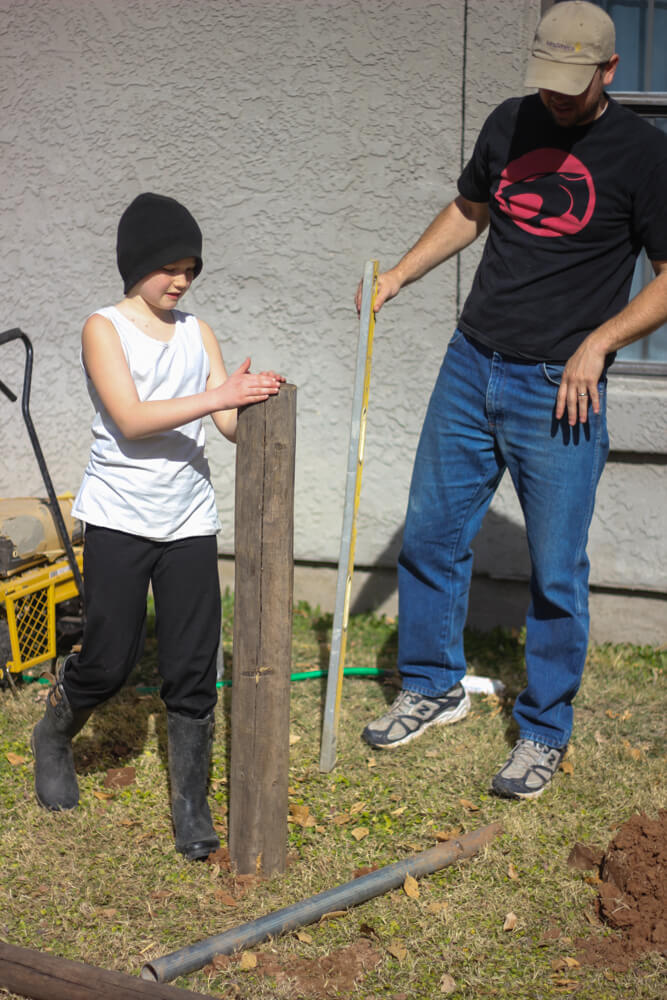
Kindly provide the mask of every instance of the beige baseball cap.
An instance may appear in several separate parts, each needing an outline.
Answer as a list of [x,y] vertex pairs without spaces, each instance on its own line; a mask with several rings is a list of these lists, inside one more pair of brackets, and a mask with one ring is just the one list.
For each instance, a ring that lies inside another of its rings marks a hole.
[[555,3],[540,21],[537,27],[525,78],[526,87],[535,87],[569,95],[577,95],[585,91],[592,79],[598,65],[607,62],[615,52],[615,27],[609,15],[597,5],[583,0],[568,0]]

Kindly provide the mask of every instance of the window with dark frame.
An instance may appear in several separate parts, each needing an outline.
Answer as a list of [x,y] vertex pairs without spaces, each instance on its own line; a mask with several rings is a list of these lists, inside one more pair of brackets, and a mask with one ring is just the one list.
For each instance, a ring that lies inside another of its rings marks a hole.
[[[616,101],[628,107],[667,133],[667,4],[667,0],[595,0],[613,19],[616,29],[616,47],[620,60],[610,94]],[[667,323],[658,330],[621,350],[611,371],[620,374],[641,374],[667,376]],[[637,262],[631,290],[631,298],[654,276],[653,267],[643,251]],[[542,2],[542,13],[552,6],[552,2]]]

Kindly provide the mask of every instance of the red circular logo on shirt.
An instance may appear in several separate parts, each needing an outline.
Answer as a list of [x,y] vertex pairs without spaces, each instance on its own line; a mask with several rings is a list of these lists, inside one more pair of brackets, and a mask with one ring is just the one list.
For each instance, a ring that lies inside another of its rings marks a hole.
[[553,237],[576,234],[589,223],[595,207],[595,189],[590,172],[579,159],[566,151],[552,148],[542,148],[528,153],[509,163],[503,171],[495,197],[499,207],[520,228],[531,234],[544,237]]

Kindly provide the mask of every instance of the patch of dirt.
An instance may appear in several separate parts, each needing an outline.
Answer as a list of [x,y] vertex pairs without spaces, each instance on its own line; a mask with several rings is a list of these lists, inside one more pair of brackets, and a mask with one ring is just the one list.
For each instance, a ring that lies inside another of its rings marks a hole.
[[620,827],[603,855],[582,845],[575,845],[569,859],[570,866],[586,869],[597,866],[600,879],[595,907],[598,920],[617,933],[610,936],[580,939],[576,942],[581,951],[576,957],[581,964],[606,968],[615,971],[627,971],[642,954],[651,950],[667,956],[667,810],[661,810],[655,820],[643,813],[634,815]]
[[[310,959],[297,957],[282,958],[268,952],[256,953],[251,968],[254,973],[275,979],[277,997],[304,998],[308,1000],[323,1000],[349,994],[361,978],[380,963],[382,956],[367,939],[361,938],[349,946],[335,950],[323,958]],[[212,974],[237,962],[237,956],[216,956],[211,965],[204,970]]]

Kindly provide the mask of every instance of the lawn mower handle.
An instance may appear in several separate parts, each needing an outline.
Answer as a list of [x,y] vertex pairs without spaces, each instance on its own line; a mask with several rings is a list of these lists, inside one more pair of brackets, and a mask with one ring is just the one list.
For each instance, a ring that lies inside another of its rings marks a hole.
[[[17,327],[0,333],[0,346],[13,340],[19,339],[23,341],[26,352],[22,397],[22,413],[30,439],[48,496],[51,511],[57,530],[66,553],[79,594],[83,598],[83,580],[73,550],[70,537],[65,524],[55,491],[29,411],[29,404],[33,359],[33,350],[31,342],[27,335]],[[0,389],[13,403],[18,397],[0,380]]]

